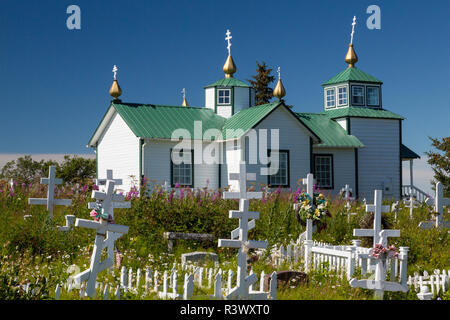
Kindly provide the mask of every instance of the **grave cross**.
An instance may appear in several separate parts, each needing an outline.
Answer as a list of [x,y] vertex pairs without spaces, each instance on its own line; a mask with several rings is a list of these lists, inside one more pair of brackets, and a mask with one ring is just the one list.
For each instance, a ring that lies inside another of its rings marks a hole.
[[241,161],[240,166],[240,173],[229,173],[229,180],[235,180],[239,181],[239,192],[223,192],[223,199],[261,199],[264,193],[260,192],[247,192],[247,181],[256,181],[256,173],[246,173],[246,163]]
[[382,212],[389,212],[390,207],[388,206],[382,205],[382,190],[375,190],[375,196],[373,205],[366,205],[366,212],[374,212],[374,216],[373,229],[353,229],[353,236],[373,237],[373,246],[378,243],[380,239],[381,223],[381,218]]
[[48,178],[41,178],[41,184],[48,184],[47,198],[28,198],[28,205],[46,205],[49,213],[49,217],[52,218],[53,216],[53,210],[55,205],[69,206],[72,204],[72,200],[68,199],[54,199],[54,193],[55,185],[62,184],[62,179],[56,178],[56,166],[49,166],[49,174]]
[[355,200],[355,198],[350,196],[351,191],[352,193],[352,189],[351,187],[350,189],[348,184],[346,184],[344,189],[343,187],[341,190],[341,192],[344,192],[344,200],[345,198],[348,202],[349,200],[351,201]]
[[[86,293],[89,296],[95,298],[96,294],[95,285],[98,273],[112,266],[114,261],[109,257],[102,261],[101,262],[102,251],[105,247],[106,241],[105,239],[107,232],[112,232],[116,234],[124,234],[128,233],[129,226],[118,225],[110,223],[106,220],[100,220],[99,222],[83,219],[76,218],[75,227],[82,227],[96,230],[96,235],[93,252],[91,258],[89,269],[86,270],[75,276],[74,279],[77,283],[80,283],[87,280]],[[108,190],[114,189],[114,182],[108,180]]]
[[231,298],[246,299],[251,296],[250,290],[250,286],[257,282],[257,276],[254,274],[247,276],[247,253],[249,249],[256,248],[265,249],[267,246],[267,241],[258,241],[248,240],[248,232],[251,227],[249,219],[259,219],[259,212],[252,212],[248,211],[249,201],[248,199],[240,199],[239,211],[230,210],[229,215],[230,218],[239,218],[238,239],[233,239],[233,232],[232,235],[232,239],[219,239],[218,246],[220,247],[239,248],[238,255],[237,280],[236,286],[228,292],[227,299]]
[[[106,192],[107,193],[93,190],[92,194],[92,198],[100,200],[103,208],[104,212],[109,214],[114,219],[114,208],[131,208],[131,202],[124,202],[124,196],[120,194],[114,194],[114,188],[115,184],[114,180],[107,180],[106,188]],[[107,231],[106,245],[109,258],[114,259],[114,244],[116,240],[122,236],[122,234],[118,234],[113,232]],[[97,202],[88,202],[88,209],[95,209],[97,205]],[[112,170],[111,172],[111,178],[112,176]]]
[[413,196],[411,195],[410,194],[409,200],[403,202],[407,205],[404,206],[410,209],[410,219],[413,219],[413,209],[418,207],[419,202],[415,200]]
[[[308,172],[307,177],[308,178],[302,178],[302,183],[307,186],[307,194],[312,198],[310,199],[314,199],[314,178],[313,174],[309,173]],[[306,233],[305,231],[306,240],[312,240],[312,234],[315,230],[316,229],[315,225],[313,228],[312,219],[307,219],[306,226]],[[297,203],[295,204],[294,205],[294,210],[298,210],[298,209],[300,205],[301,204]]]
[[[100,186],[106,186],[107,181],[110,180],[114,181],[115,182],[115,186],[122,185],[123,181],[122,179],[114,179],[113,176],[113,170],[109,169],[108,168],[106,175],[106,179],[94,179],[94,183],[100,188]],[[103,191],[105,190],[101,190],[99,191]]]
[[[435,199],[429,199],[429,198],[425,201],[427,205],[434,205],[434,210],[437,214],[435,223],[434,224],[437,228],[441,226],[445,228],[450,228],[450,221],[444,221],[443,218],[444,210],[444,206],[450,206],[450,198],[444,198],[443,187],[442,183],[438,182],[436,185],[435,194]],[[419,225],[420,228],[427,229],[432,228],[434,222],[428,221],[430,222],[421,222]]]

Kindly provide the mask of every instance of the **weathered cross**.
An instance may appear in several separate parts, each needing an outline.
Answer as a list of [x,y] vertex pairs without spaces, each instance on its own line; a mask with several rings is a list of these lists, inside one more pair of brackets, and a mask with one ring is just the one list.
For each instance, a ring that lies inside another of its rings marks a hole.
[[98,273],[114,265],[113,259],[109,257],[102,261],[101,258],[103,249],[104,249],[106,240],[105,239],[107,232],[112,232],[116,234],[127,234],[129,227],[127,226],[112,224],[105,220],[100,220],[99,222],[83,219],[76,219],[75,226],[92,229],[96,229],[96,235],[93,252],[91,258],[89,269],[86,270],[75,276],[74,279],[77,283],[80,283],[87,280],[86,294],[94,299],[96,295],[96,290],[95,285]]
[[231,33],[230,30],[227,30],[226,34],[226,38],[225,39],[227,42],[228,55],[230,56],[231,54],[231,45],[232,45],[230,40],[232,39]]
[[437,214],[435,223],[431,221],[425,222],[421,222],[419,225],[420,228],[427,229],[434,227],[432,226],[439,227],[450,228],[450,221],[444,221],[443,218],[444,210],[444,206],[450,206],[450,198],[444,198],[443,187],[442,183],[438,182],[436,185],[435,195],[435,199],[427,199],[426,202],[427,205],[434,205],[434,209]]
[[351,189],[347,183],[345,186],[345,187],[340,190],[340,191],[344,193],[344,199],[352,201],[356,199],[353,197],[351,197],[352,187]]
[[[100,186],[106,186],[107,181],[110,180],[114,181],[115,182],[115,186],[122,185],[123,181],[122,179],[114,179],[113,176],[113,170],[109,169],[108,168],[106,175],[106,179],[94,179],[94,183],[99,187],[100,190]],[[105,190],[101,190],[99,191],[103,191]]]
[[410,219],[413,219],[413,209],[418,207],[419,202],[415,200],[413,196],[411,195],[410,194],[409,200],[403,202],[407,205],[404,206],[410,209]]
[[248,299],[251,295],[250,291],[250,286],[257,282],[257,277],[255,273],[247,277],[247,253],[249,249],[256,248],[265,249],[267,246],[267,241],[258,241],[248,240],[248,232],[251,227],[249,219],[259,219],[259,212],[252,212],[248,211],[249,201],[248,199],[240,199],[239,211],[230,210],[229,215],[230,218],[235,218],[239,219],[239,226],[238,230],[239,234],[237,240],[233,239],[233,233],[232,235],[232,239],[219,239],[218,246],[220,247],[239,248],[238,255],[237,280],[236,287],[229,291],[228,295],[225,297],[228,299]]
[[256,173],[246,173],[246,163],[241,161],[240,166],[240,173],[229,173],[229,180],[237,180],[239,183],[239,192],[223,192],[223,199],[261,199],[264,193],[260,192],[247,192],[247,181],[256,181]]
[[[313,206],[314,192],[314,178],[313,174],[309,173],[308,173],[306,178],[302,178],[302,183],[307,186],[306,190],[312,201],[311,205]],[[312,219],[307,219],[306,226],[306,231],[305,236],[306,234],[306,240],[312,240],[312,235],[314,231],[313,225],[312,223]],[[295,204],[294,205],[294,210],[298,210],[298,209],[300,205],[301,204],[297,203]]]
[[351,38],[351,42],[349,43],[353,44],[353,39],[355,30],[356,22],[356,16],[354,16],[352,24],[352,29]]
[[46,205],[49,213],[49,217],[52,219],[53,215],[54,205],[70,206],[72,204],[72,200],[68,199],[55,199],[54,196],[55,185],[62,184],[62,179],[56,178],[56,166],[49,166],[49,174],[48,178],[41,178],[41,184],[48,184],[47,198],[28,198],[28,204],[33,205]]
[[[373,246],[378,243],[380,239],[381,223],[381,218],[382,212],[389,212],[390,207],[382,204],[382,190],[375,190],[375,196],[373,205],[366,205],[366,212],[374,212],[374,216],[373,229],[353,229],[353,236],[373,237]],[[386,236],[391,236],[389,232],[391,230],[387,230]]]
[[[107,180],[106,187],[106,192],[102,192],[94,190],[92,193],[92,198],[96,199],[101,201],[103,211],[109,215],[114,219],[114,208],[131,208],[131,202],[124,202],[124,196],[120,194],[114,194],[114,188],[115,184],[114,180]],[[109,258],[114,259],[114,242],[123,235],[122,234],[118,234],[111,231],[107,231],[106,245]],[[95,209],[98,203],[96,202],[88,202],[88,209]]]

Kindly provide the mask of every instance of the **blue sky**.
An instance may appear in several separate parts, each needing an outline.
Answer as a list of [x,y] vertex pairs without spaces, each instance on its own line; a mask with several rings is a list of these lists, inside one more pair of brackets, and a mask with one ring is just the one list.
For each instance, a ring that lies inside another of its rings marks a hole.
[[[0,153],[91,153],[85,146],[106,110],[111,99],[108,93],[112,80],[112,68],[115,63],[119,68],[118,79],[123,90],[122,101],[175,105],[182,104],[181,89],[185,87],[190,105],[201,106],[204,102],[203,87],[223,77],[222,67],[227,55],[225,36],[226,28],[232,31],[232,54],[238,68],[235,77],[245,81],[255,74],[256,61],[264,61],[274,68],[281,66],[287,104],[294,105],[294,111],[322,112],[322,83],[346,68],[344,59],[349,41],[353,15],[358,17],[354,42],[359,59],[357,67],[384,81],[383,100],[384,107],[407,118],[403,123],[403,142],[419,154],[431,149],[427,136],[440,137],[449,136],[450,49],[448,15],[450,8],[449,1],[334,1],[289,1],[241,0],[215,1],[207,0],[121,1],[48,0],[32,1],[3,0],[0,13],[0,58],[1,126]],[[68,30],[66,26],[66,7],[76,3],[81,9],[81,30]],[[381,7],[381,30],[369,30],[366,26],[366,9],[372,3]]]

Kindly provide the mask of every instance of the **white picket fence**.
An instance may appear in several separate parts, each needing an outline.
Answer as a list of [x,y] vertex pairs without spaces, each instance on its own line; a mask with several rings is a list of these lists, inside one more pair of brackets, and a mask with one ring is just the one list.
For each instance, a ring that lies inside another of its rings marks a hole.
[[416,292],[423,286],[427,286],[431,288],[431,292],[433,296],[437,296],[441,292],[445,292],[449,290],[450,280],[450,270],[441,270],[435,269],[433,273],[434,274],[430,274],[425,270],[421,276],[418,272],[414,272],[414,276],[409,276],[407,283],[410,286],[414,286]]

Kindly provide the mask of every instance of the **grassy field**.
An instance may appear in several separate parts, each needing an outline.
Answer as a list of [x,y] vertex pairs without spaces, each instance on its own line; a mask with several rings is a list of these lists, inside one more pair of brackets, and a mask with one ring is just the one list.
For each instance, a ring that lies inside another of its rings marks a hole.
[[[67,271],[70,265],[77,265],[82,272],[88,267],[96,231],[78,228],[65,233],[57,231],[55,226],[65,224],[64,215],[73,214],[79,218],[91,219],[86,205],[91,199],[92,186],[66,186],[56,191],[57,198],[71,198],[74,204],[70,207],[56,207],[53,221],[48,220],[48,214],[43,206],[28,206],[28,197],[46,197],[46,187],[37,185],[17,185],[11,190],[6,182],[0,185],[0,299],[52,299],[56,284],[66,280],[71,274]],[[225,270],[236,265],[236,250],[217,248],[217,241],[208,244],[189,241],[177,241],[172,254],[167,254],[167,243],[161,234],[166,231],[202,233],[212,233],[218,238],[229,238],[230,231],[237,227],[237,219],[228,219],[228,210],[239,208],[236,200],[221,200],[220,193],[207,190],[178,190],[176,194],[168,194],[157,190],[150,195],[138,198],[130,194],[133,209],[115,209],[115,222],[129,226],[129,234],[115,242],[123,257],[122,264],[133,269],[150,267],[159,270],[170,269],[174,261],[180,262],[181,253],[203,250],[218,253],[220,262]],[[401,238],[390,238],[390,244],[409,247],[408,264],[408,274],[437,269],[450,269],[449,235],[447,230],[422,230],[418,227],[419,221],[431,219],[432,211],[424,205],[414,210],[414,219],[409,220],[409,209],[401,206],[396,222],[393,213],[384,214],[383,218],[388,227],[401,230]],[[296,219],[293,209],[294,193],[271,192],[263,200],[251,200],[250,210],[260,212],[260,218],[249,235],[249,239],[269,241],[269,247],[275,244],[287,244],[298,237],[305,229]],[[330,273],[312,272],[309,276],[309,282],[294,288],[278,288],[278,299],[333,300],[373,299],[373,291],[350,287],[347,281],[341,279]],[[366,220],[362,203],[354,203],[351,212],[359,213],[347,222],[343,200],[329,199],[331,217],[326,217],[327,229],[314,234],[312,239],[338,245],[351,244],[353,228],[360,228],[362,221]],[[266,274],[276,270],[287,270],[288,266],[276,268],[267,261],[261,260],[251,264],[255,273],[265,270]],[[104,272],[99,275],[98,281],[118,283],[120,270],[116,267],[112,273]],[[385,299],[417,299],[413,289],[406,293],[385,293]],[[15,288],[18,284],[35,283],[40,280],[33,296]],[[194,294],[200,299],[205,299],[212,294],[212,289],[207,290],[196,288]],[[73,291],[70,295],[63,294],[61,299],[80,299]],[[129,293],[121,299],[135,299],[139,296]],[[155,294],[148,294],[145,299],[155,299]],[[24,215],[33,215],[25,221]],[[183,281],[179,276],[179,289]],[[296,270],[301,269],[303,265],[297,265]],[[448,299],[448,293],[440,298]]]

